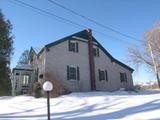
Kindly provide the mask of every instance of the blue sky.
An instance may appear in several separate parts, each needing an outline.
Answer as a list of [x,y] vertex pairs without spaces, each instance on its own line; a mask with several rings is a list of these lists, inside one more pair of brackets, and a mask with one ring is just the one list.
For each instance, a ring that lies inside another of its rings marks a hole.
[[[48,0],[20,0],[31,5],[37,7],[55,14],[56,15],[67,19],[87,27],[79,27],[66,22],[51,16],[42,13],[38,13],[34,10],[21,5],[21,6],[13,0],[0,0],[0,8],[5,15],[11,22],[13,26],[14,44],[14,49],[15,47],[13,58],[12,56],[11,68],[15,67],[18,60],[22,52],[26,49],[30,49],[31,46],[38,47],[43,47],[44,45],[62,38],[69,35],[80,31],[84,29],[89,28],[105,33],[106,35],[100,34],[94,31],[93,32],[94,37],[103,45],[112,56],[121,61],[126,63],[127,57],[127,48],[132,45],[127,42],[138,45],[140,47],[141,47],[140,43],[133,39],[128,38],[116,33],[98,26],[59,7],[50,3]],[[71,9],[100,23],[104,25],[112,28],[120,32],[134,37],[140,40],[142,40],[145,32],[154,26],[154,25],[160,18],[160,13],[159,15],[160,7],[160,0],[54,0],[57,2]],[[154,79],[152,75],[151,75],[146,71],[145,67],[141,67],[140,69],[133,74],[134,81],[137,82],[145,81]]]

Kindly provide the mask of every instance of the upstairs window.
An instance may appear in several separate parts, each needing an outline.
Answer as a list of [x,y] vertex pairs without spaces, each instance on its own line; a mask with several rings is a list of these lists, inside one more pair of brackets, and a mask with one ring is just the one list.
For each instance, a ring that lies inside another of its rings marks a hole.
[[68,45],[69,51],[74,52],[78,52],[79,50],[78,46],[79,48],[78,43],[79,42],[69,40],[68,43]]
[[127,77],[126,73],[120,73],[120,81],[123,82],[127,82]]
[[79,72],[79,67],[67,66],[67,80],[79,80],[80,79]]
[[97,57],[99,57],[99,48],[95,47],[93,49],[93,55]]
[[101,69],[98,70],[99,74],[99,81],[105,80],[108,81],[108,74],[107,70],[99,70]]

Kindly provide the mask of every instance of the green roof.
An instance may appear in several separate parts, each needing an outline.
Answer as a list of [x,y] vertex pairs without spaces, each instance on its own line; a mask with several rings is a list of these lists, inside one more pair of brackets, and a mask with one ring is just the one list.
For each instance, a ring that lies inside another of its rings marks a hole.
[[[68,40],[73,39],[73,36],[79,37],[84,39],[88,39],[87,30],[82,30],[84,31],[81,31],[77,33],[71,34],[73,35],[68,36],[56,41],[46,45],[44,46],[46,47],[42,48],[38,55],[39,56],[45,49],[48,50],[49,48],[54,46],[58,44]],[[132,72],[135,70],[125,64],[119,61],[112,56],[99,42],[92,36],[92,40],[97,43],[99,48],[101,48],[101,49],[111,60],[111,61],[116,63]]]

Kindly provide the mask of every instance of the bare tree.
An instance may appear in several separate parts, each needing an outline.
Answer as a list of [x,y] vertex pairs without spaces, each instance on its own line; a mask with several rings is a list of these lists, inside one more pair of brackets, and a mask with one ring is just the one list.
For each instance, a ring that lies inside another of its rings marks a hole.
[[153,70],[155,72],[159,88],[160,88],[160,80],[159,76],[160,68],[160,23],[157,23],[153,28],[146,32],[144,38],[143,43],[141,48],[138,48],[134,46],[135,47],[131,47],[128,49],[130,61],[128,62],[132,62],[136,67],[138,67],[143,64],[147,66],[148,68]]
[[52,81],[54,88],[51,92],[51,97],[57,97],[61,95],[68,94],[70,93],[61,82],[59,77],[56,75],[55,74],[52,70],[52,72],[49,72],[49,71],[45,73],[45,79],[50,80],[51,83]]
[[29,57],[29,50],[25,50],[21,55],[19,59],[18,64],[28,64],[30,58]]

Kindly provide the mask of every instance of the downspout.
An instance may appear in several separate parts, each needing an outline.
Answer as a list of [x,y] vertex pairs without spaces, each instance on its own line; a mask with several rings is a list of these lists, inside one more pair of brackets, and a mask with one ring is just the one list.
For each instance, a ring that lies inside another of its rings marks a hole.
[[89,60],[90,74],[90,80],[91,86],[91,90],[96,90],[96,86],[95,71],[95,64],[93,52],[93,46],[92,33],[91,29],[87,29],[86,32],[87,32],[88,40],[88,46]]

